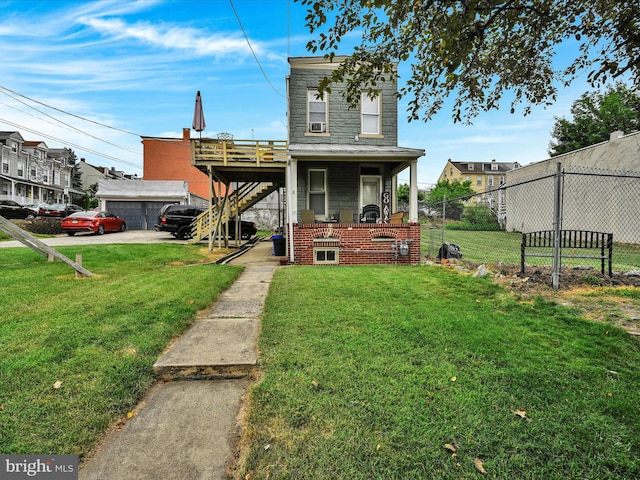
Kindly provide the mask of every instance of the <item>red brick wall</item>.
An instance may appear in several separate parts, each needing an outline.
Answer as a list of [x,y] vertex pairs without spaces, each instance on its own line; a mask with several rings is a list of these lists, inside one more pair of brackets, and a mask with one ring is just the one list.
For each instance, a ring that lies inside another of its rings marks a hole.
[[[295,264],[309,265],[313,264],[314,239],[317,246],[331,246],[336,245],[339,249],[339,265],[346,265],[385,264],[414,265],[420,264],[420,223],[390,224],[361,224],[294,224],[293,229]],[[406,241],[409,247],[409,254],[405,256],[396,255],[391,246],[397,243],[392,240],[382,240],[381,237],[390,237],[395,240]],[[328,237],[338,240],[338,242],[320,242],[320,239]]]
[[[191,164],[190,129],[184,128],[182,139],[159,139],[155,138],[143,139],[143,180],[175,180],[188,181],[188,191],[205,199],[209,199],[209,180],[207,175]],[[218,185],[214,183],[214,189],[218,194]]]

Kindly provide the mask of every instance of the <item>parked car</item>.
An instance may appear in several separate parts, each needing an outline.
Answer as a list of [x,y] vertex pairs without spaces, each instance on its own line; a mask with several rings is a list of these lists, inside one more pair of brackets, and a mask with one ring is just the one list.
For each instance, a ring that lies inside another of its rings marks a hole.
[[14,201],[10,200],[0,200],[0,216],[9,219],[21,219],[32,218],[36,216],[35,212],[29,208],[25,207]]
[[[207,210],[205,207],[193,205],[170,204],[162,207],[158,216],[158,222],[154,225],[155,231],[164,231],[170,233],[179,239],[186,239],[191,238],[191,225],[197,216]],[[253,222],[241,221],[241,238],[247,240],[257,233],[257,228]],[[234,218],[229,223],[229,238],[234,239],[235,237]]]
[[36,204],[28,204],[24,205],[25,207],[30,209],[33,210],[36,215],[38,215],[40,208],[45,208],[49,206],[48,204],[40,203]]
[[71,214],[76,212],[80,212],[84,211],[82,207],[72,204],[68,204],[58,203],[50,205],[41,207],[38,212],[39,216],[61,217],[65,217]]
[[107,232],[124,232],[126,229],[126,222],[121,218],[115,215],[105,211],[83,211],[74,213],[62,219],[61,227],[68,235],[72,236],[79,232],[92,232],[96,234],[101,235]]

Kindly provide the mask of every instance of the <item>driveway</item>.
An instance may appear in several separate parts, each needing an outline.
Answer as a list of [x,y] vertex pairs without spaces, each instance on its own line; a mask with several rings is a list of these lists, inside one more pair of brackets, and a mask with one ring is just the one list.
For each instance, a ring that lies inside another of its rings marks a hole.
[[[96,244],[137,243],[167,243],[184,244],[189,241],[175,239],[172,235],[166,232],[158,232],[150,230],[130,230],[132,231],[108,233],[102,235],[98,235],[81,233],[71,236],[64,234],[49,238],[37,238],[42,242],[51,247],[73,245]],[[0,248],[17,247],[25,247],[21,242],[13,241],[0,241]]]

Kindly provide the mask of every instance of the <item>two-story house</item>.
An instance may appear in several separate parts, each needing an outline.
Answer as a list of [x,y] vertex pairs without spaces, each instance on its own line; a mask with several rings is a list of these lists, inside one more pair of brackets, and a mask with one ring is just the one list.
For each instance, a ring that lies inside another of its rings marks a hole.
[[[335,57],[331,63],[323,57],[298,57],[289,59],[290,73],[287,79],[289,138],[286,143],[213,139],[192,139],[192,163],[204,172],[208,172],[210,181],[243,182],[247,191],[267,192],[271,189],[285,186],[287,227],[285,231],[288,261],[300,264],[359,264],[392,263],[418,264],[420,256],[420,226],[418,222],[417,183],[417,162],[425,150],[398,147],[396,83],[392,80],[379,83],[377,92],[372,98],[363,91],[359,109],[350,109],[341,94],[341,85],[333,85],[331,93],[318,94],[318,84],[322,78],[336,68],[345,57]],[[407,169],[410,177],[410,201],[408,218],[403,221],[395,215],[397,207],[397,176]],[[203,215],[201,231],[214,232],[214,225],[205,226],[206,218],[224,218],[223,206],[211,204],[216,215]],[[240,200],[226,202],[241,213]]]
[[505,183],[506,173],[520,166],[517,162],[496,162],[496,159],[489,162],[456,162],[448,159],[447,163],[443,169],[438,179],[438,182],[449,180],[451,183],[457,180],[461,183],[467,181],[471,182],[471,188],[478,194],[469,202],[479,204],[486,204],[487,200],[485,192],[489,192],[494,190]]
[[74,165],[69,159],[69,153],[67,149],[49,148],[44,141],[26,141],[19,132],[11,131],[0,132],[0,196],[11,199],[20,203],[53,203],[69,201],[72,190],[72,172]]

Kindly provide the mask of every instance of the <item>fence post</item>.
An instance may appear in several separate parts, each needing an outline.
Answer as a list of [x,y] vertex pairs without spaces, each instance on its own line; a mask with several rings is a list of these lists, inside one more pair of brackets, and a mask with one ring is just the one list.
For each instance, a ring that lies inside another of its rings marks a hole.
[[446,195],[444,195],[443,198],[442,217],[442,239],[441,243],[442,245],[445,241],[445,225],[446,205]]
[[561,267],[560,240],[561,228],[562,230],[561,221],[562,193],[562,163],[557,161],[557,168],[554,185],[554,216],[553,220],[554,234],[553,268],[552,279],[553,288],[557,289],[559,285],[559,279]]

